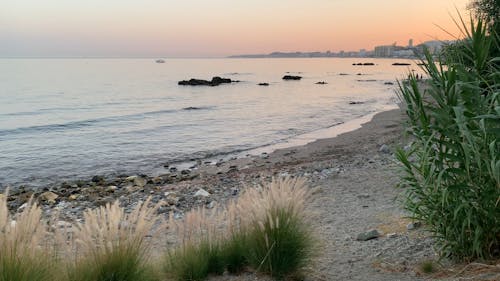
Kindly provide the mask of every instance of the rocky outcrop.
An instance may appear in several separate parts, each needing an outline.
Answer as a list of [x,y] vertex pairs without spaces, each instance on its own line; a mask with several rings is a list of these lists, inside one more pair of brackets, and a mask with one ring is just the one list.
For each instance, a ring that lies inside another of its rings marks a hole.
[[299,80],[303,78],[300,76],[288,75],[286,75],[281,78],[284,80]]
[[376,64],[370,62],[366,62],[364,63],[354,63],[351,65],[366,66],[372,66]]
[[221,84],[236,82],[239,82],[237,81],[232,81],[231,79],[227,78],[222,78],[218,76],[214,76],[211,81],[201,79],[197,79],[191,78],[193,79],[180,81],[179,80],[178,85],[198,86],[217,86]]

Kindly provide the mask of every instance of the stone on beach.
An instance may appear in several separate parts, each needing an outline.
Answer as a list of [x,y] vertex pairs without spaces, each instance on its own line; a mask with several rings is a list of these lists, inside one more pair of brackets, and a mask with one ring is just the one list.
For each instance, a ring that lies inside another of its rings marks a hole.
[[43,193],[39,196],[40,200],[41,200],[51,204],[55,203],[57,198],[60,196],[55,193],[50,191],[48,191]]
[[361,241],[365,241],[377,238],[382,234],[376,229],[372,229],[365,232],[359,233],[357,236],[356,240]]
[[385,144],[384,144],[380,147],[379,152],[380,152],[388,154],[392,152],[391,151],[389,147],[390,146],[388,146]]
[[197,197],[206,197],[210,196],[210,193],[205,190],[201,188],[192,196]]

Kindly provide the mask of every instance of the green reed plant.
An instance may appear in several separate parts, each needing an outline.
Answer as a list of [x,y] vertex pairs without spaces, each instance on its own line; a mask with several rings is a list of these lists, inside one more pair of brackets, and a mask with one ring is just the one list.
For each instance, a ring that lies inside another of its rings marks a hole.
[[84,222],[77,225],[73,233],[72,247],[70,255],[75,257],[68,267],[68,280],[81,281],[114,281],[157,280],[158,276],[153,273],[150,264],[151,240],[155,227],[160,224],[160,219],[156,212],[161,202],[151,207],[149,198],[145,202],[141,202],[128,214],[117,202],[92,210],[87,210],[84,214]]
[[398,150],[397,157],[405,170],[401,183],[406,189],[404,205],[414,218],[423,221],[435,235],[444,255],[464,260],[487,258],[500,254],[500,114],[500,71],[497,63],[500,59],[491,55],[492,46],[498,46],[498,39],[494,36],[488,36],[485,24],[480,20],[476,22],[472,20],[469,28],[462,22],[465,39],[450,47],[437,61],[426,51],[425,70],[430,79],[423,88],[412,75],[408,83],[400,84],[399,96],[405,106],[408,117],[408,131],[415,137],[415,141],[409,151]]
[[41,219],[42,211],[38,206],[30,200],[26,205],[22,212],[14,216],[11,215],[7,207],[7,202],[8,190],[4,195],[0,194],[0,281],[46,281],[57,280],[53,270],[56,266],[56,261],[52,246],[51,248],[44,243],[47,238],[48,240],[47,223]]

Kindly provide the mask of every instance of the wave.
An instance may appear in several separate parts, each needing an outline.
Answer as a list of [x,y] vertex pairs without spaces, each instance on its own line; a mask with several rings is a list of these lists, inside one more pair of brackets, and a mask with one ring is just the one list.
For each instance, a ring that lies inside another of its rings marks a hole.
[[210,110],[216,108],[213,106],[200,107],[187,107],[180,109],[171,109],[145,112],[123,115],[105,117],[82,120],[74,121],[64,123],[30,126],[4,130],[0,130],[0,137],[31,133],[48,132],[46,131],[55,132],[60,132],[68,130],[77,129],[94,126],[98,124],[126,121],[147,117],[175,113],[182,111]]

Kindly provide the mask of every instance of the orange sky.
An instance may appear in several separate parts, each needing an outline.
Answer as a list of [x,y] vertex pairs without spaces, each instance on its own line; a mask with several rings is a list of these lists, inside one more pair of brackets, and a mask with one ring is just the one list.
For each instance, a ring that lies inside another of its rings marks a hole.
[[3,3],[0,12],[0,57],[35,56],[119,56],[212,57],[253,53],[268,53],[274,51],[330,51],[371,49],[375,46],[397,42],[401,45],[406,45],[409,38],[413,38],[415,43],[436,39],[450,39],[450,36],[440,30],[438,25],[453,33],[458,34],[450,15],[456,16],[455,7],[465,15],[465,6],[470,0],[256,0],[90,0],[83,1],[69,0],[16,0]]

